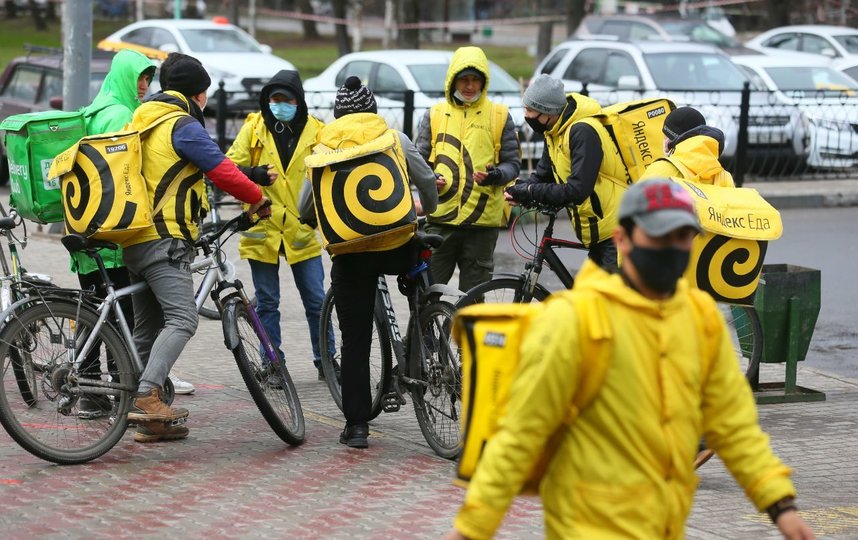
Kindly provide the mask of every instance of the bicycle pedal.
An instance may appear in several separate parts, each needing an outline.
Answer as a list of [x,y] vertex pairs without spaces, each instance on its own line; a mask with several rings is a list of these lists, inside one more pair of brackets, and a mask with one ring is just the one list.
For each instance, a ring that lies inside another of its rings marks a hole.
[[390,392],[392,393],[385,394],[382,399],[382,410],[386,413],[390,413],[399,411],[404,401],[394,392]]

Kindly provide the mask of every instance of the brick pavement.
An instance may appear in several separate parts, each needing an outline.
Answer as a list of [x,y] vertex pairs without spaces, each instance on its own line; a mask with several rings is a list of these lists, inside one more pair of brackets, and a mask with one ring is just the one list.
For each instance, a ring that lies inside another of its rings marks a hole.
[[[93,463],[75,467],[57,467],[30,456],[0,432],[0,524],[5,538],[59,537],[202,536],[213,538],[255,537],[336,538],[436,538],[449,527],[463,492],[451,485],[452,463],[435,457],[422,438],[410,405],[395,414],[384,414],[372,424],[369,451],[350,451],[336,442],[344,420],[329,397],[325,384],[316,380],[305,319],[288,270],[283,269],[283,329],[290,365],[307,418],[307,443],[291,449],[272,434],[254,406],[229,353],[223,348],[219,322],[205,320],[174,369],[199,387],[194,396],[178,396],[178,404],[191,410],[189,440],[140,446],[127,435],[112,451]],[[858,467],[850,455],[858,438],[858,382],[801,367],[798,384],[827,392],[828,400],[822,403],[763,406],[760,410],[762,425],[772,436],[774,448],[794,470],[802,510],[823,538],[858,538]],[[751,507],[716,457],[700,471],[700,486],[688,530],[689,539],[777,537],[776,530]],[[61,284],[74,284],[74,278],[65,273],[67,256],[53,238],[34,236],[22,256],[28,270],[52,273]],[[499,538],[526,538],[542,536],[541,513],[537,500],[522,499],[511,509]],[[764,366],[764,377],[775,378],[778,366]],[[239,264],[239,275],[249,283],[246,266]]]

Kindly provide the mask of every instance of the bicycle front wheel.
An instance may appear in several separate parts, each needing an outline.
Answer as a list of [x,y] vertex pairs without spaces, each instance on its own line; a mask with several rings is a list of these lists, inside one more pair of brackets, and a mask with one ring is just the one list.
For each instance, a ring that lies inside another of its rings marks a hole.
[[224,310],[230,318],[229,323],[233,326],[231,330],[238,338],[238,342],[232,351],[243,379],[256,405],[271,428],[282,440],[291,445],[299,445],[305,441],[305,422],[302,409],[297,392],[283,360],[278,358],[276,362],[269,362],[263,351],[262,340],[259,333],[264,331],[260,322],[257,330],[247,308],[240,299],[235,298],[228,302]]
[[742,306],[717,303],[727,324],[736,356],[747,379],[751,382],[753,386],[757,385],[759,378],[759,366],[762,354],[763,344],[762,330],[759,316],[754,308],[750,306]]
[[439,456],[449,459],[457,457],[461,449],[461,384],[462,372],[460,352],[451,335],[452,323],[455,307],[447,302],[437,302],[427,306],[420,311],[419,332],[419,344],[409,337],[410,347],[409,376],[421,382],[410,387],[418,423],[428,444]]
[[535,301],[539,302],[543,301],[548,297],[548,293],[542,287],[537,287],[530,296],[525,293],[525,280],[521,277],[514,278],[496,278],[480,284],[474,287],[458,300],[455,307],[459,309],[466,306],[479,303],[522,303],[529,297],[529,302]]
[[[71,302],[48,302],[32,305],[14,314],[0,333],[0,356],[4,364],[0,389],[0,421],[11,437],[26,450],[39,458],[60,464],[80,464],[101,456],[116,444],[124,434],[127,424],[126,414],[130,405],[131,394],[136,388],[136,379],[126,345],[112,326],[102,325],[94,346],[99,352],[97,359],[84,374],[74,364],[75,356],[94,328],[98,315],[88,307]],[[23,398],[15,369],[9,366],[22,359],[40,367],[35,373],[35,384],[29,387],[37,393],[32,401]],[[80,415],[79,400],[84,397],[100,400],[105,413],[94,417]],[[98,385],[84,385],[85,380],[98,381]]]
[[[220,320],[221,316],[214,302],[208,294],[198,312],[202,316],[212,320]],[[229,260],[224,261],[225,278],[228,282],[235,279],[236,271],[235,264]],[[200,295],[205,272],[199,273],[194,274],[195,289]],[[251,305],[256,306],[256,294],[250,296]]]
[[[320,323],[320,340],[321,362],[327,385],[332,397],[338,408],[342,411],[342,397],[341,384],[338,378],[342,347],[342,339],[335,307],[333,291],[329,289],[322,304]],[[371,406],[369,420],[376,418],[381,412],[383,408],[383,396],[385,383],[391,375],[392,357],[389,334],[383,319],[378,313],[374,313],[373,333],[369,358]]]

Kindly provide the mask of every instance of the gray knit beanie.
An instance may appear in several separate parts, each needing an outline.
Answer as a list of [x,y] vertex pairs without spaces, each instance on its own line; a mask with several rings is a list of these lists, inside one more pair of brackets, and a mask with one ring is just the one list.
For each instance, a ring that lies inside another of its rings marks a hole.
[[541,74],[534,79],[525,91],[522,99],[523,105],[542,114],[551,115],[559,115],[564,109],[567,103],[566,96],[563,83],[559,80],[552,77],[546,74]]

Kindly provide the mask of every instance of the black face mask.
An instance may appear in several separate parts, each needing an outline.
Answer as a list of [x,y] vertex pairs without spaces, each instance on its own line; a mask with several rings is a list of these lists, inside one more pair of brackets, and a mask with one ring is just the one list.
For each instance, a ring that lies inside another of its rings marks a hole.
[[645,248],[637,246],[633,246],[629,257],[641,279],[647,287],[657,293],[669,293],[675,290],[677,281],[684,273],[689,263],[690,252],[671,247],[660,249]]
[[545,124],[539,121],[538,117],[525,117],[525,121],[531,128],[535,133],[543,134],[548,128],[547,124]]

